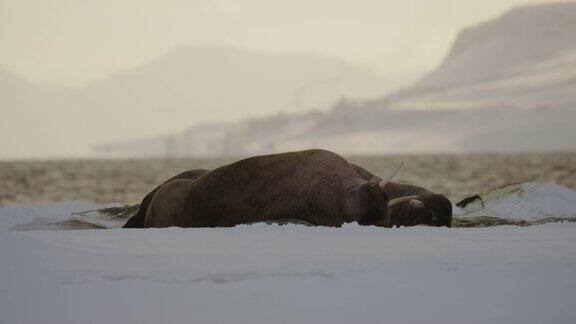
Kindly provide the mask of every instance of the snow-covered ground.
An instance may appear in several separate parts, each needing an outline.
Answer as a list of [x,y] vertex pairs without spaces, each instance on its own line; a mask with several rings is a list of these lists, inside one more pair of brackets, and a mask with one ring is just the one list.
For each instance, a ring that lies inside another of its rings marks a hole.
[[[352,323],[576,323],[576,223],[557,223],[526,227],[504,226],[485,228],[436,228],[422,227],[387,229],[350,224],[340,228],[317,228],[294,225],[245,225],[232,228],[208,229],[98,229],[69,231],[13,230],[24,224],[61,220],[75,212],[99,207],[88,203],[68,202],[39,206],[0,207],[0,323]],[[541,203],[548,201],[563,205],[562,211],[569,216],[576,200],[575,191],[562,187],[533,183],[518,189],[481,194],[485,208],[495,202],[510,215],[517,217],[511,204],[522,205],[533,213]],[[110,221],[107,226],[118,225]]]
[[552,224],[525,228],[504,226],[485,229],[414,228],[388,229],[348,226],[341,229],[257,225],[226,229],[179,229],[4,232],[0,237],[0,323],[297,323],[383,323],[573,323],[576,319],[576,224]]
[[570,189],[563,186],[551,183],[541,183],[533,181],[528,181],[505,185],[479,194],[475,198],[461,208],[454,206],[454,213],[460,217],[490,216],[495,217],[528,220],[539,219],[548,217],[565,218],[576,218],[576,191]]

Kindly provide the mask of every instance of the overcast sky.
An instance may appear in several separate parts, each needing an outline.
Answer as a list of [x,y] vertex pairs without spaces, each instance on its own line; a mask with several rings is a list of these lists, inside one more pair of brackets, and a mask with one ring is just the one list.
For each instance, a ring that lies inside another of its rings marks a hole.
[[346,59],[352,63],[374,69],[383,74],[413,73],[430,69],[439,62],[446,53],[457,32],[463,27],[496,16],[516,5],[545,1],[523,0],[387,0],[355,0],[351,1],[315,0],[81,0],[0,0],[0,66],[34,81],[56,85],[76,85],[85,83],[122,69],[144,63],[178,45],[197,44],[228,44],[234,46],[273,52],[302,51]]

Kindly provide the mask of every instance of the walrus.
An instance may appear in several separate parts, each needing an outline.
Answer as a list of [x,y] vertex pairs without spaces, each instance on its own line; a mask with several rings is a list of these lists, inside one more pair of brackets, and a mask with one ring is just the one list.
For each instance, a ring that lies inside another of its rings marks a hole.
[[[428,217],[432,217],[431,221],[436,226],[442,226],[451,227],[453,211],[451,202],[446,196],[435,193],[423,187],[408,184],[404,184],[388,181],[383,188],[388,194],[391,199],[402,197],[414,196],[414,199],[403,201],[390,207],[389,214],[391,218],[395,218],[394,222],[408,227],[412,224],[405,224],[404,221],[409,221],[415,224],[423,223]],[[377,182],[381,182],[382,179],[356,164],[350,163],[354,170],[363,178],[368,181]]]
[[413,220],[402,217],[390,217],[390,209],[399,204],[417,199],[416,195],[391,198],[385,189],[390,179],[376,181],[372,175],[369,181],[357,173],[352,165],[338,154],[325,150],[316,149],[301,151],[252,157],[221,167],[205,174],[195,180],[179,179],[168,182],[157,191],[150,202],[144,221],[144,227],[228,227],[248,223],[296,219],[313,225],[330,226],[337,226],[354,221],[361,225],[373,225],[387,227],[404,225],[409,226],[419,224],[436,225],[437,216],[433,212],[423,213],[402,213],[405,217],[416,216]]
[[194,180],[205,174],[209,172],[209,170],[203,169],[195,169],[182,172],[172,177],[165,181],[160,185],[156,187],[144,197],[139,207],[138,212],[127,221],[123,227],[124,228],[140,228],[144,227],[144,222],[149,205],[153,197],[160,189],[164,185],[172,181],[180,179],[185,179]]

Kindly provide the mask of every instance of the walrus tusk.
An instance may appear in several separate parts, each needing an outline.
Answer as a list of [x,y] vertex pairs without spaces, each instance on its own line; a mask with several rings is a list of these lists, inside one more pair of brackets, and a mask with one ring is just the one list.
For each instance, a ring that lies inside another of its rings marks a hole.
[[382,188],[383,187],[389,182],[393,179],[400,170],[402,167],[404,163],[404,161],[402,161],[399,167],[386,178],[379,182],[379,184]]
[[405,196],[392,199],[387,203],[387,206],[390,207],[399,203],[406,202],[404,201],[409,201],[414,199],[418,199],[419,197],[415,195],[410,195],[412,196]]

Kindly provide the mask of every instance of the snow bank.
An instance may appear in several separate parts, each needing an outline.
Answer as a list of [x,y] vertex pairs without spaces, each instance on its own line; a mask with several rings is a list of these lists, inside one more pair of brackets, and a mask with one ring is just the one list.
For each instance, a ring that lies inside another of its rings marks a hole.
[[576,296],[576,224],[550,224],[525,228],[505,226],[486,229],[412,228],[386,229],[349,225],[339,229],[296,226],[257,225],[215,229],[177,229],[52,231],[0,232],[0,323],[75,323],[380,323],[384,322],[399,323],[573,323],[576,313],[573,303]]
[[[71,220],[78,220],[86,222],[94,221],[104,226],[111,227],[118,227],[118,220],[114,220],[99,214],[95,210],[106,207],[119,206],[119,204],[101,205],[78,201],[66,201],[62,202],[33,205],[0,206],[0,232],[12,230],[31,230],[54,229],[66,229],[64,225],[59,227],[56,225]],[[78,216],[74,214],[90,210],[94,210],[94,212],[84,213]]]
[[468,198],[459,203],[455,207],[455,215],[459,217],[489,216],[503,218],[507,218],[527,220],[547,217],[566,218],[572,218],[576,217],[576,191],[566,187],[550,183],[528,182],[521,182],[507,185],[484,192],[474,197]]

